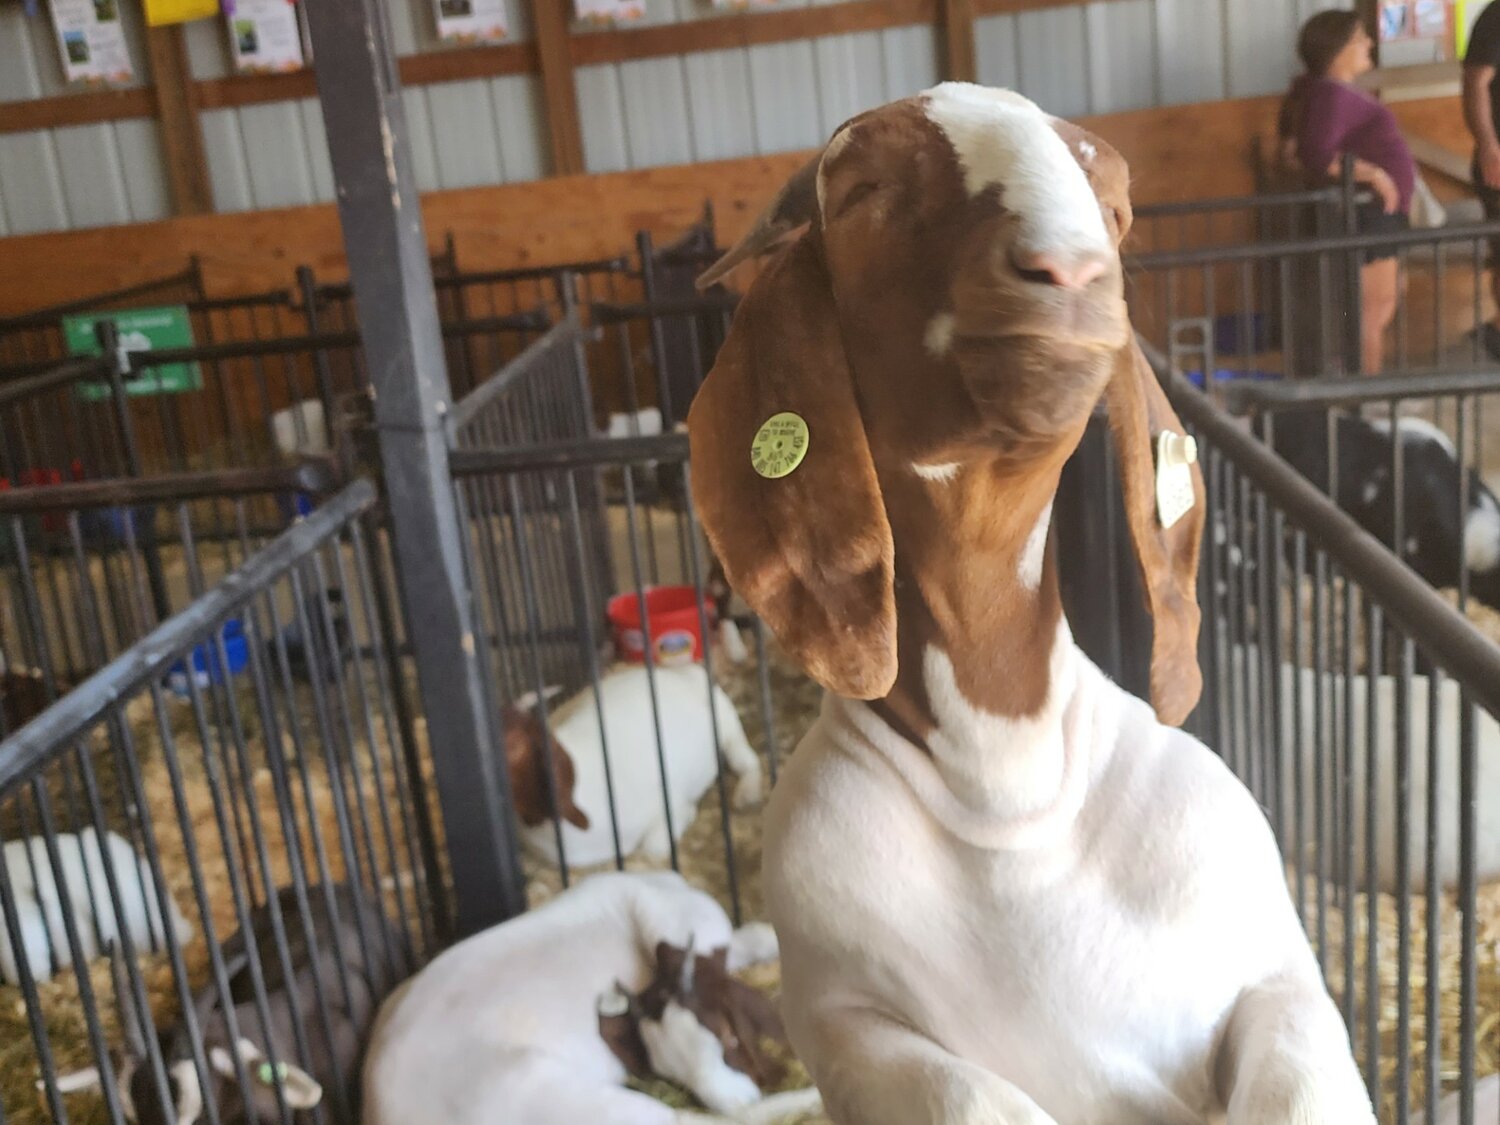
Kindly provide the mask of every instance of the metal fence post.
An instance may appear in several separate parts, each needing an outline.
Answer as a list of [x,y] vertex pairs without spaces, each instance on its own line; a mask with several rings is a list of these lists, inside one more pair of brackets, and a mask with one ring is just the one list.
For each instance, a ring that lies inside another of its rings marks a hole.
[[1067,618],[1077,644],[1115,683],[1142,698],[1149,698],[1152,627],[1129,535],[1106,415],[1100,409],[1092,416],[1080,445],[1064,467],[1054,505],[1053,520],[1060,590]]
[[451,396],[431,269],[410,155],[399,81],[380,0],[340,0],[306,7],[360,332],[370,378],[394,549],[426,717],[454,886],[457,937],[469,934],[519,912],[526,905],[508,787],[482,681],[473,608],[465,572],[464,535],[449,470],[445,422]]
[[[131,370],[128,354],[121,350],[117,325],[110,319],[95,322],[95,335],[106,362],[112,402],[118,428],[121,453],[126,473],[132,479],[138,480],[145,476],[124,380]],[[172,613],[171,602],[166,583],[155,528],[156,509],[152,508],[136,534],[143,556],[157,622],[165,621]],[[123,518],[135,522],[135,512],[128,508],[123,511]]]

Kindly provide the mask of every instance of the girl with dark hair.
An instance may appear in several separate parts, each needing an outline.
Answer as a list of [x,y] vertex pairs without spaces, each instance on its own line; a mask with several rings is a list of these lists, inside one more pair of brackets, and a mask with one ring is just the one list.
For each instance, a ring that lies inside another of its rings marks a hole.
[[[1415,162],[1390,109],[1352,83],[1372,68],[1372,41],[1356,11],[1332,10],[1315,14],[1302,27],[1296,48],[1306,71],[1294,81],[1281,109],[1280,128],[1284,152],[1293,156],[1310,182],[1323,183],[1340,175],[1344,155],[1353,156],[1355,180],[1373,190],[1375,201],[1361,205],[1357,216],[1360,233],[1377,234],[1406,230],[1417,177]],[[1384,359],[1384,337],[1396,311],[1400,286],[1395,249],[1368,250],[1361,276],[1362,308],[1362,370],[1369,375],[1381,372]]]

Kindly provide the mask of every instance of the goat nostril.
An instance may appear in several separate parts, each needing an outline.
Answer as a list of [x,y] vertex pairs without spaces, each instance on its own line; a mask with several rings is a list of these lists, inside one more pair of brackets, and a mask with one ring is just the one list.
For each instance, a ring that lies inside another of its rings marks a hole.
[[1021,279],[1030,283],[1072,289],[1082,289],[1103,275],[1107,268],[1106,263],[1100,256],[1090,255],[1066,258],[1043,252],[1023,252],[1012,256],[1012,264]]

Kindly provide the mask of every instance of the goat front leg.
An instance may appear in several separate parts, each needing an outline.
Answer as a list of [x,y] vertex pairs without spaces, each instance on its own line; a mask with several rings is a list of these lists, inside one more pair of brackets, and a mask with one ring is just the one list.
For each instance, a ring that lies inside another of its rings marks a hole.
[[827,1115],[839,1125],[1059,1125],[1031,1097],[1007,1079],[947,1052],[936,1043],[879,1012],[865,1007],[838,1007],[815,1014],[802,1035],[792,1034],[793,1045],[807,1061],[824,1099]]
[[1227,1105],[1226,1125],[1376,1125],[1372,1104],[1351,1052],[1347,1031],[1334,1004],[1316,976],[1290,973],[1256,985],[1240,995],[1232,1013],[1216,1068],[1220,1093]]

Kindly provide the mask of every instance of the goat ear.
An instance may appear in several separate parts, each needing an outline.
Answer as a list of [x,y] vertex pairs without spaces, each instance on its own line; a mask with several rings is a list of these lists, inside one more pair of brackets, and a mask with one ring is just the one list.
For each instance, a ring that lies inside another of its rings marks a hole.
[[[276,1084],[278,1074],[287,1106],[294,1110],[312,1109],[322,1101],[322,1086],[305,1071],[290,1063],[271,1064],[258,1047],[248,1039],[240,1038],[235,1047],[252,1081],[271,1088]],[[213,1047],[210,1053],[210,1060],[215,1069],[228,1078],[235,1078],[234,1062],[228,1050],[222,1047]]]
[[[837,320],[831,286],[812,237],[806,236],[768,266],[742,300],[715,365],[694,400],[689,417],[693,494],[712,548],[723,564],[730,585],[766,622],[793,659],[817,682],[835,694],[862,699],[878,699],[890,691],[897,669],[892,536]],[[787,474],[772,480],[758,473],[751,455],[759,430],[774,414],[795,413],[807,426],[803,460]]]
[[740,264],[763,254],[801,226],[811,221],[817,213],[817,177],[822,157],[821,152],[795,172],[759,216],[749,232],[696,280],[696,289],[703,291],[715,284]]
[[1150,683],[1151,702],[1161,722],[1179,725],[1195,708],[1203,685],[1197,655],[1200,610],[1196,598],[1198,564],[1206,510],[1203,480],[1197,464],[1189,464],[1194,505],[1167,528],[1162,525],[1157,502],[1157,439],[1164,433],[1186,433],[1133,335],[1119,354],[1106,394],[1109,415],[1120,466],[1124,505],[1154,626]]

